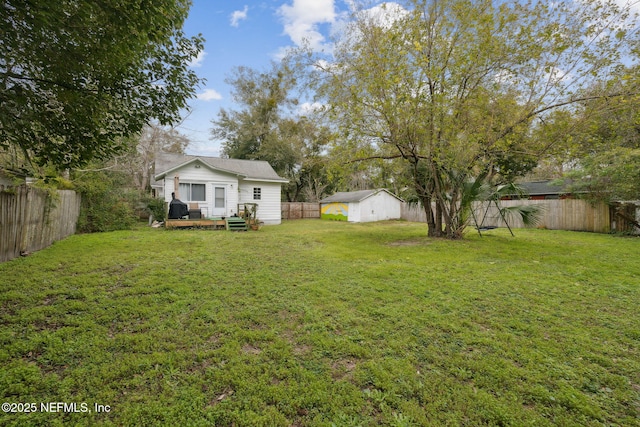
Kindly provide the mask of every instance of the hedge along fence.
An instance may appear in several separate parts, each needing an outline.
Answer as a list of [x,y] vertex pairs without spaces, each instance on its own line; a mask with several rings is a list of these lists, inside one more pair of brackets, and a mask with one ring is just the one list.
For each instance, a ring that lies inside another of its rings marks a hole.
[[75,233],[80,209],[80,195],[70,190],[60,190],[49,192],[45,190],[26,186],[22,186],[0,191],[0,263],[24,254],[46,248],[55,242]]
[[[609,232],[611,222],[609,208],[605,203],[592,204],[588,201],[577,199],[560,199],[556,200],[521,200],[499,201],[500,208],[534,205],[540,206],[541,214],[537,227],[558,230],[585,231],[604,233]],[[409,221],[426,222],[426,216],[423,207],[404,204],[402,210],[402,218]],[[485,217],[484,226],[501,227],[506,226],[500,215],[496,206],[492,203]],[[489,202],[474,202],[473,208],[479,223],[481,223]],[[511,228],[524,228],[522,221],[518,215],[511,215],[506,217]],[[475,226],[472,218],[470,226]]]

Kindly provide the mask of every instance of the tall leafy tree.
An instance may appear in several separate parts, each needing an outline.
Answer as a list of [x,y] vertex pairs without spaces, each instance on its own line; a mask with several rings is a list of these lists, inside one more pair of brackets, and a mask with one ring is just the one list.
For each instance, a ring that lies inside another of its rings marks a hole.
[[590,98],[611,97],[620,94],[605,85],[598,94],[583,92],[619,64],[628,42],[628,34],[636,25],[628,19],[628,11],[622,10],[613,1],[587,0],[576,2],[495,2],[488,0],[410,0],[402,7],[392,4],[379,8],[377,15],[365,10],[356,13],[353,24],[340,36],[329,63],[311,54],[311,62],[319,72],[315,78],[322,83],[319,90],[345,132],[359,138],[363,145],[376,148],[375,158],[401,159],[410,173],[413,189],[426,209],[430,236],[461,237],[467,224],[471,195],[480,182],[499,179],[507,180],[527,170],[545,145],[536,146],[530,137],[532,124],[550,112]]
[[295,75],[285,62],[272,64],[271,70],[263,72],[247,67],[237,67],[226,81],[233,87],[233,99],[240,107],[236,110],[220,109],[217,118],[212,120],[212,138],[222,140],[223,155],[233,158],[268,161],[280,175],[289,179],[289,183],[283,186],[283,195],[286,200],[295,201],[318,197],[325,185],[325,173],[322,167],[323,150],[333,137],[329,129],[313,117],[313,111],[306,115],[302,114],[298,108],[300,103],[296,95],[296,83]]
[[566,173],[565,176],[572,179],[571,187],[573,192],[582,193],[588,198],[606,202],[619,201],[635,201],[640,200],[640,148],[616,147],[611,149],[587,155],[580,160],[579,167]]
[[[298,116],[283,118],[277,126],[277,138],[263,146],[260,152],[264,159],[273,162],[274,167],[289,179],[289,183],[283,187],[285,199],[291,201],[316,201],[323,197],[330,188],[326,171],[326,160],[325,149],[333,138],[333,134],[328,127],[322,125],[320,119],[311,114],[307,116]],[[282,152],[289,154],[283,159]]]
[[270,71],[262,72],[246,66],[236,67],[225,82],[232,87],[232,96],[235,102],[241,107],[237,110],[220,109],[217,119],[212,120],[212,137],[223,141],[223,154],[232,158],[249,159],[255,159],[261,157],[260,152],[262,148],[277,139],[277,128],[283,116],[297,103],[297,99],[291,97],[291,92],[295,84],[291,71],[281,64],[273,63]]
[[162,152],[185,154],[186,149],[189,144],[189,139],[174,128],[161,126],[157,123],[151,123],[143,128],[142,132],[137,136],[130,139],[130,144],[126,152],[111,160],[112,167],[127,174],[130,178],[130,183],[137,189],[142,192],[149,191],[154,165],[157,153]]
[[[331,187],[337,191],[355,191],[376,188],[386,188],[406,198],[407,187],[410,183],[407,179],[405,166],[397,159],[385,159],[378,156],[375,147],[368,144],[364,144],[357,138],[352,138],[347,135],[343,137],[337,137],[331,145],[329,149],[325,165]],[[362,162],[358,159],[369,159]]]
[[0,150],[18,146],[35,164],[52,163],[61,169],[81,166],[94,158],[105,159],[124,149],[126,137],[138,134],[153,118],[163,125],[177,121],[188,99],[194,95],[199,79],[186,65],[203,47],[202,37],[186,37],[181,29],[190,5],[190,0],[135,0],[124,2],[116,0],[4,0],[0,6]]
[[[588,198],[608,202],[640,199],[640,95],[630,95],[611,100],[606,98],[590,100],[579,105],[571,115],[562,120],[554,120],[550,127],[556,134],[558,127],[568,127],[569,131],[563,133],[565,140],[564,150],[559,158],[566,164],[572,165],[571,169],[565,172],[565,176],[571,179],[573,191],[580,192]],[[607,86],[617,86],[621,91],[632,92],[640,86],[638,75],[639,67],[623,67],[606,82]]]

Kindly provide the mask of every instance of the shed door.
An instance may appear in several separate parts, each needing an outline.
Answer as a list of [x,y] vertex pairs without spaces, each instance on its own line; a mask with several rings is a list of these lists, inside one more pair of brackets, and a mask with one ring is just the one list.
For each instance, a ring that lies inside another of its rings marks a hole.
[[214,186],[213,214],[214,217],[222,217],[227,216],[226,203],[227,205],[226,192],[226,186]]

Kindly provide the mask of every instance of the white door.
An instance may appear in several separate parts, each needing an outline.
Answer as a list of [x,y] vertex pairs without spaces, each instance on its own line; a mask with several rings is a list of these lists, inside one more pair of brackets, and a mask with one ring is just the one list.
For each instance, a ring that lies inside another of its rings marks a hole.
[[227,203],[226,190],[226,186],[220,185],[214,185],[214,189],[213,194],[214,198],[213,203],[213,212],[212,216],[217,217],[227,217],[227,211],[226,207]]

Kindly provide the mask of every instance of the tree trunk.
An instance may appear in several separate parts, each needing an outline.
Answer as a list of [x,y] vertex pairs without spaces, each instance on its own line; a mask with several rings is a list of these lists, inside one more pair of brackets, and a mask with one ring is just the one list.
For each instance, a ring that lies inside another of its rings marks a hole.
[[419,196],[421,202],[426,215],[428,228],[428,237],[436,237],[434,233],[436,229],[435,217],[433,212],[430,198],[425,196]]
[[435,206],[435,220],[433,236],[436,237],[443,237],[443,208],[441,199],[436,199]]

